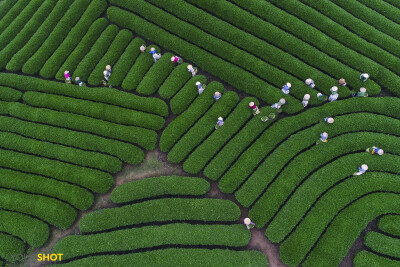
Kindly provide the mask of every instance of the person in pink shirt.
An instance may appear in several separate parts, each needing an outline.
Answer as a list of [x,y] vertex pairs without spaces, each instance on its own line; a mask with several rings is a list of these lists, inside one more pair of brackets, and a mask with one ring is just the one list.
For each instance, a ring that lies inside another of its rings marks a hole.
[[174,63],[180,63],[178,64],[183,63],[183,59],[177,56],[173,56],[172,58],[171,56],[171,62]]
[[68,70],[67,69],[64,73],[65,81],[66,83],[71,84],[71,77]]

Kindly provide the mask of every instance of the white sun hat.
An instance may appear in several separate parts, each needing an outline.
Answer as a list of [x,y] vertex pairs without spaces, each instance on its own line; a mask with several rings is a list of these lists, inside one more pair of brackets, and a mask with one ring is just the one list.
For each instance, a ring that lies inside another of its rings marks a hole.
[[224,119],[221,117],[218,118],[219,122],[220,121]]
[[198,80],[196,83],[196,85],[200,85],[201,84]]
[[362,87],[360,88],[360,92],[364,92],[365,93],[366,92],[366,88]]
[[254,102],[250,102],[249,105],[250,107],[255,105],[255,103]]
[[305,80],[305,83],[308,85],[312,83],[313,81],[313,80],[309,78]]
[[283,98],[278,101],[282,104],[285,104],[286,102],[287,101]]
[[173,56],[172,58],[171,56],[171,61],[174,61],[175,60],[175,56]]
[[328,123],[333,123],[334,121],[334,119],[332,118],[328,118]]
[[245,218],[244,221],[245,224],[248,225],[252,222],[251,221],[250,218]]
[[378,150],[378,155],[383,155],[384,153],[385,152],[381,149]]
[[70,72],[67,70],[63,72],[65,73],[63,74],[68,74]]
[[192,65],[188,65],[187,68],[188,69],[190,69],[194,67]]
[[305,94],[303,98],[305,99],[303,100],[309,100],[310,99],[310,95],[309,94]]
[[328,133],[324,132],[323,134],[322,132],[322,136],[326,138],[328,137]]
[[290,84],[289,82],[285,84],[289,87],[293,86],[291,84],[291,83]]
[[153,46],[150,50],[150,51],[154,51],[155,49]]
[[106,67],[106,70],[110,70],[111,68],[110,64],[109,66],[108,64]]
[[366,171],[367,169],[368,171],[368,165],[364,164],[361,166],[362,169]]
[[338,89],[338,87],[336,86],[334,86],[330,89],[333,91],[337,91]]

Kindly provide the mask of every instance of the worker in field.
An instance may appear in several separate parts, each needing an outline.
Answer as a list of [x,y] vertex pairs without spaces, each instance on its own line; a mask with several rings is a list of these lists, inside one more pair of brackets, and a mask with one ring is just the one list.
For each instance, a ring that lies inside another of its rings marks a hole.
[[360,170],[352,175],[357,176],[364,174],[368,169],[368,166],[365,164],[364,164],[360,167],[358,167],[358,170]]
[[319,139],[316,143],[317,145],[321,143],[326,143],[328,140],[328,133],[324,132],[320,134],[320,141]]
[[305,84],[309,86],[309,87],[313,89],[315,86],[315,85],[314,81],[310,78],[309,78],[305,80]]
[[309,94],[305,94],[303,98],[302,104],[304,108],[305,107],[307,106],[309,102],[310,96]]
[[288,94],[290,93],[291,83],[287,82],[289,83],[287,83],[283,86],[281,90],[284,94]]
[[352,92],[352,96],[361,97],[367,97],[368,95],[366,91],[366,88],[362,87],[361,87],[359,92],[355,93],[356,92]]
[[68,70],[64,71],[65,82],[69,84],[71,84],[72,80],[71,82],[71,75],[70,75]]
[[187,68],[188,70],[192,75],[193,78],[195,76],[197,72],[197,68],[195,68],[191,65],[188,65]]
[[199,80],[198,82],[197,80],[196,85],[198,89],[198,93],[201,94],[205,89],[205,85],[203,85]]
[[323,93],[317,93],[317,97],[319,101],[327,101],[328,97],[327,96],[322,94]]
[[223,126],[224,122],[222,117],[219,117],[215,126],[215,129],[218,129]]
[[159,52],[158,54],[156,50],[153,46],[150,50],[149,55],[150,53],[153,57],[155,63],[156,62],[161,58],[161,54]]
[[334,86],[329,90],[331,91],[331,95],[329,96],[328,101],[332,102],[338,99],[339,94],[337,93],[338,89],[338,87]]
[[339,85],[342,86],[346,86],[347,84],[344,78],[342,78],[338,80]]
[[246,224],[247,229],[250,229],[255,227],[255,223],[252,222],[250,218],[245,218],[244,221],[245,226]]
[[171,56],[171,62],[174,63],[180,63],[178,64],[183,63],[183,59],[182,58],[177,56],[173,56],[172,58]]
[[222,96],[222,94],[221,93],[217,91],[216,93],[215,91],[213,98],[216,100],[214,101],[218,101]]
[[145,53],[146,47],[145,45],[141,45],[140,48],[141,53]]
[[360,79],[362,82],[366,82],[369,78],[370,77],[368,73],[363,73],[360,75]]
[[260,113],[260,111],[258,107],[256,106],[255,102],[250,102],[249,105],[250,108],[252,109],[253,115],[256,115]]
[[85,86],[85,83],[81,81],[79,77],[76,77],[75,80],[75,84],[78,84],[80,86]]
[[380,155],[380,156],[384,154],[384,153],[383,149],[381,149],[377,147],[373,146],[373,147],[368,148],[367,147],[366,152],[370,153],[374,155],[374,154],[376,155]]
[[108,80],[110,76],[110,73],[105,70],[103,73],[104,75],[103,85],[106,87],[109,86],[111,89],[111,85],[109,84],[109,80]]
[[286,100],[283,98],[281,99],[276,103],[271,106],[271,107],[276,109],[279,113],[282,111],[281,108],[282,105],[286,104]]
[[334,122],[334,118],[330,117],[326,117],[325,119],[324,117],[324,121],[329,124],[335,123]]

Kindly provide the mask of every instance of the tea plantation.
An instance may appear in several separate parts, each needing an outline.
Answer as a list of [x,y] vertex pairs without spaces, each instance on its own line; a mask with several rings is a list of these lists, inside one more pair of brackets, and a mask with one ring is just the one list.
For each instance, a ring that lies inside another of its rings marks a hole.
[[[395,0],[111,0],[2,0],[0,4],[0,267],[18,263],[24,266],[58,265],[75,266],[400,266],[400,2]],[[160,161],[177,167],[183,175],[147,176],[120,183],[116,182],[116,178],[145,163],[152,152],[165,156]],[[61,261],[37,262],[37,251],[44,248],[49,252],[64,254]],[[110,199],[110,206],[98,209],[99,198]],[[248,217],[256,226],[248,230],[243,222]],[[67,233],[56,237],[55,231]],[[251,101],[257,108],[249,108]]]

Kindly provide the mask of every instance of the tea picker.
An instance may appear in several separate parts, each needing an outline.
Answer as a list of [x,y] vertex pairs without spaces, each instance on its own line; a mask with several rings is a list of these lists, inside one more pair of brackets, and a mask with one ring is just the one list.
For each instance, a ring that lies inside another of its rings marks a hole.
[[198,82],[197,80],[196,85],[198,89],[198,93],[201,94],[205,89],[205,85],[203,85],[199,80]]
[[331,95],[329,96],[328,101],[332,102],[338,99],[339,94],[337,93],[338,89],[338,87],[334,86],[329,90],[331,91]]
[[359,92],[355,93],[357,92],[352,91],[352,96],[359,97],[367,97],[368,95],[367,91],[366,93],[366,88],[362,87],[361,87]]
[[313,89],[315,86],[315,84],[313,80],[309,78],[305,80],[305,84],[309,86],[309,87]]
[[309,104],[308,103],[310,98],[310,95],[309,94],[305,94],[303,98],[302,104],[304,108],[305,107]]
[[384,154],[384,153],[383,149],[381,149],[377,147],[373,146],[373,147],[368,148],[367,147],[366,152],[373,154],[380,155],[380,156]]
[[368,169],[368,166],[365,164],[364,164],[360,167],[357,168],[360,170],[352,175],[357,176],[364,174]]
[[344,78],[342,78],[338,80],[339,85],[342,86],[346,86],[347,84]]
[[218,101],[222,96],[222,94],[221,93],[217,91],[216,93],[215,91],[213,98],[216,100],[214,101]]
[[143,45],[139,47],[141,48],[140,49],[141,53],[145,53],[146,47],[147,46]]
[[197,72],[197,68],[195,68],[191,65],[188,65],[187,68],[189,72],[191,72],[193,78],[195,76]]
[[249,219],[251,218],[245,218],[244,221],[245,226],[246,224],[247,229],[250,229],[255,227],[255,223],[254,223]]
[[156,61],[159,60],[161,58],[161,54],[159,52],[157,55],[157,52],[155,48],[153,46],[150,50],[149,54],[151,54],[153,56],[154,62],[158,62]]
[[280,101],[276,103],[271,106],[271,107],[276,109],[279,113],[282,112],[281,107],[282,105],[286,104],[286,100],[283,98],[279,100]]
[[215,126],[215,129],[219,129],[224,123],[223,118],[221,117],[219,117],[217,122]]
[[104,75],[103,85],[105,86],[109,86],[111,89],[111,85],[109,85],[109,81],[108,80],[110,76],[110,73],[105,70],[103,73]]
[[334,119],[331,117],[328,117],[324,118],[324,120],[325,122],[330,124],[334,123]]
[[285,94],[289,94],[291,86],[291,83],[286,83],[282,88],[282,89],[281,91]]
[[71,77],[68,70],[67,69],[64,73],[65,81],[66,83],[71,84],[72,80],[71,82]]
[[76,77],[75,80],[75,84],[78,84],[80,86],[86,86],[84,82],[81,81],[79,77]]
[[320,140],[316,142],[317,145],[321,143],[326,143],[328,140],[328,134],[325,132],[324,132],[320,134]]
[[259,114],[260,112],[259,108],[256,106],[254,102],[250,102],[249,105],[249,106],[252,110],[253,114],[253,116]]
[[366,82],[369,78],[370,77],[368,73],[363,73],[360,75],[360,79],[362,82]]
[[182,58],[177,56],[173,56],[172,58],[171,56],[171,62],[174,63],[180,63],[178,64],[183,63],[183,59]]
[[322,94],[323,93],[317,93],[317,97],[319,101],[327,101],[328,97],[327,96]]

